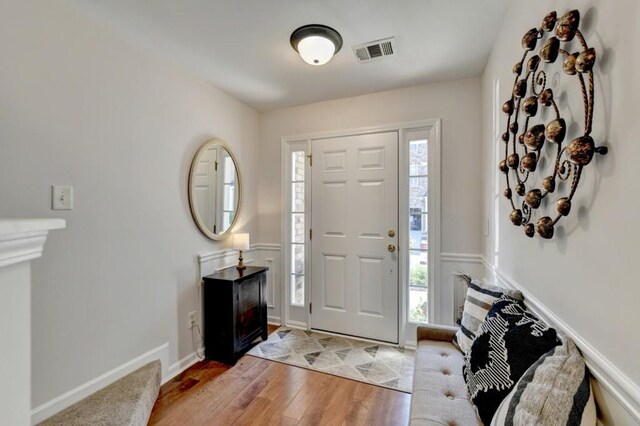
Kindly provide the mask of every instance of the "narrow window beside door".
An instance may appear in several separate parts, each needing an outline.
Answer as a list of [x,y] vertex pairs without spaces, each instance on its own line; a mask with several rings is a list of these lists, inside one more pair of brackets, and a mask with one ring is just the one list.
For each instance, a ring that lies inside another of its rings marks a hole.
[[291,248],[290,252],[291,260],[291,275],[290,279],[291,287],[291,305],[303,306],[305,302],[305,225],[305,165],[306,151],[295,151],[291,153],[291,202],[290,206],[291,222]]
[[424,323],[428,322],[428,211],[428,141],[424,139],[409,140],[409,255],[409,308],[408,313],[410,322]]

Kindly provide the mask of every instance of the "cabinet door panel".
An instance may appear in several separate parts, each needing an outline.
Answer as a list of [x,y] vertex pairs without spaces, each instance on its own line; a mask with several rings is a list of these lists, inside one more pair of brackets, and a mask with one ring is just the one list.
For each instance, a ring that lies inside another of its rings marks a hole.
[[238,324],[237,335],[242,345],[249,342],[245,342],[246,339],[255,339],[255,333],[261,331],[261,305],[260,301],[261,281],[260,277],[242,282],[238,287]]

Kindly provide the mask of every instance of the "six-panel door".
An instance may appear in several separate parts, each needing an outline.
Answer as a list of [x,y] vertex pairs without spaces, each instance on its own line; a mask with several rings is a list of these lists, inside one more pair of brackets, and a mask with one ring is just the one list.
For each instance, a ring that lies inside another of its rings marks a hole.
[[391,342],[398,342],[398,258],[397,253],[398,203],[398,132],[386,132],[373,134],[312,140],[312,201],[311,220],[313,235],[311,242],[311,263],[313,312],[311,318],[312,328]]

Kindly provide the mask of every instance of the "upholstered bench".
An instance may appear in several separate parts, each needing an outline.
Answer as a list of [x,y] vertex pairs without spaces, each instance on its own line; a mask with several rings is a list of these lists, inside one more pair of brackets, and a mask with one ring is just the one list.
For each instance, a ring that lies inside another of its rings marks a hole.
[[445,326],[428,325],[418,327],[417,336],[418,341],[415,360],[413,390],[411,401],[410,418],[410,426],[437,425],[457,426],[478,425],[482,424],[476,413],[474,405],[467,397],[467,388],[462,373],[464,362],[464,355],[451,343],[458,328]]
[[[558,335],[558,344],[531,364],[518,380],[513,388],[502,400],[487,423],[500,425],[511,424],[523,425],[534,424],[551,424],[596,425],[596,408],[594,395],[590,385],[590,374],[579,350],[568,336]],[[444,326],[428,325],[418,327],[413,389],[410,412],[410,426],[467,426],[482,425],[481,417],[491,406],[492,401],[485,399],[479,411],[468,398],[467,386],[462,373],[465,360],[463,353],[451,343],[458,328]],[[528,353],[533,349],[532,343],[527,341]],[[502,303],[501,298],[492,309]],[[512,372],[516,363],[511,362]],[[475,343],[472,352],[476,349]]]

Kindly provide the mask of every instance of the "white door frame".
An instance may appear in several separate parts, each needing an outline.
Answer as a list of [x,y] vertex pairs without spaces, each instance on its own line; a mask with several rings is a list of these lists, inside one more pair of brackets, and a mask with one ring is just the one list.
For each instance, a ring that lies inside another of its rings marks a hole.
[[[408,323],[408,264],[409,260],[408,245],[408,215],[409,149],[408,136],[412,131],[423,130],[428,132],[428,169],[429,173],[428,222],[428,244],[429,248],[428,257],[429,266],[428,271],[429,284],[428,291],[428,322],[433,323],[439,308],[434,301],[440,300],[442,281],[440,271],[441,233],[441,118],[418,121],[289,136],[281,138],[281,200],[282,282],[284,289],[281,293],[281,301],[283,325],[308,329],[312,319],[309,310],[310,286],[310,262],[305,262],[305,306],[295,306],[290,304],[290,240],[291,226],[289,210],[290,196],[290,152],[303,148],[309,155],[312,140],[317,139],[358,135],[391,131],[397,131],[399,136],[398,171],[399,206],[398,210],[399,224],[398,246],[399,250],[399,304],[398,336],[400,345],[415,346],[417,323]],[[309,161],[306,161],[305,172],[305,213],[306,240],[309,236],[310,212],[310,183]],[[310,244],[306,243],[305,260],[310,259]]]

